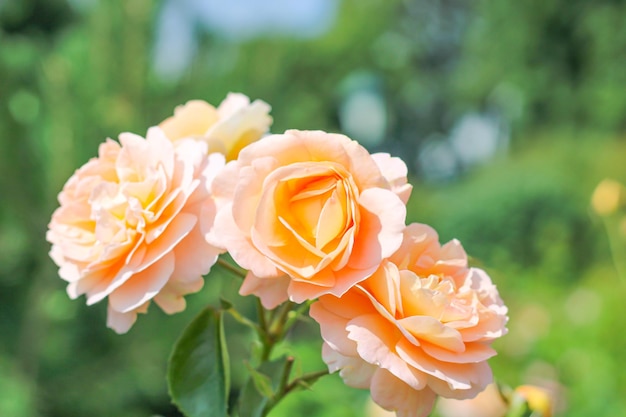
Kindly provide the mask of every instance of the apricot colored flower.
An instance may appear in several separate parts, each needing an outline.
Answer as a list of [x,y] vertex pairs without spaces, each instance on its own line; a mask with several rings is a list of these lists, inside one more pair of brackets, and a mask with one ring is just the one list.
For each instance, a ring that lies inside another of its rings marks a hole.
[[422,417],[430,413],[437,395],[459,399],[472,398],[492,381],[491,370],[486,361],[497,353],[490,347],[492,341],[506,333],[507,311],[490,279],[483,270],[467,267],[466,254],[457,240],[441,246],[435,231],[426,225],[412,224],[406,228],[401,248],[382,264],[372,276],[356,285],[339,298],[333,295],[324,295],[311,306],[310,314],[319,323],[324,341],[323,358],[331,372],[338,370],[347,385],[359,388],[369,388],[374,401],[385,409],[395,411],[402,417]]
[[159,125],[173,142],[185,138],[192,138],[206,142],[209,146],[207,152],[218,152],[224,154],[227,160],[236,159],[240,150],[247,145],[261,138],[269,129],[273,119],[269,115],[271,108],[268,104],[261,100],[256,100],[251,103],[248,97],[239,93],[229,93],[225,100],[216,108],[202,100],[192,100],[183,105],[176,107],[173,116],[166,119]]
[[345,136],[317,131],[291,131],[284,134],[267,136],[243,149],[237,161],[229,162],[213,183],[215,197],[220,203],[211,240],[214,244],[224,246],[238,264],[249,271],[239,293],[258,295],[266,308],[272,308],[289,298],[298,303],[329,293],[340,296],[355,284],[370,276],[378,267],[383,259],[391,255],[401,245],[406,213],[405,201],[410,191],[406,181],[406,167],[402,161],[383,154],[373,157],[365,148]]
[[109,297],[107,325],[119,333],[126,333],[136,320],[137,313],[144,313],[152,300],[169,314],[181,311],[186,307],[183,295],[200,290],[203,285],[202,275],[208,272],[221,250],[207,243],[204,236],[214,218],[215,206],[209,192],[210,182],[218,170],[225,165],[221,154],[207,155],[207,143],[191,140],[182,140],[174,144],[157,128],[150,128],[146,139],[130,133],[120,134],[119,143],[109,139],[99,147],[99,156],[90,160],[70,178],[59,195],[60,207],[53,213],[46,239],[52,243],[51,257],[60,268],[59,275],[68,282],[67,293],[74,299],[86,293],[88,306]]

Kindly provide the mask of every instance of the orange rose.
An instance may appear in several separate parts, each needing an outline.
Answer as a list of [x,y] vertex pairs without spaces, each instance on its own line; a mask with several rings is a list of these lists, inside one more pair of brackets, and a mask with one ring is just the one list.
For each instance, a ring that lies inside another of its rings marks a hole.
[[401,244],[406,212],[403,200],[407,198],[411,188],[406,182],[406,168],[401,160],[384,155],[372,156],[359,144],[342,135],[313,131],[308,132],[291,130],[282,135],[268,136],[242,150],[237,161],[230,162],[212,184],[215,197],[221,204],[210,240],[228,250],[236,262],[250,271],[239,292],[258,295],[267,308],[272,308],[289,298],[297,303],[329,293],[340,296],[356,283],[366,278],[376,270],[383,259],[391,255]]
[[76,171],[59,194],[60,207],[53,213],[46,239],[52,243],[51,257],[60,268],[60,277],[69,282],[67,291],[72,299],[86,293],[89,306],[108,297],[108,314],[107,325],[119,333],[127,332],[136,319],[137,313],[145,313],[152,299],[168,314],[183,310],[185,306],[183,295],[198,291],[203,285],[202,275],[207,274],[221,250],[207,243],[204,237],[215,215],[215,205],[209,193],[209,185],[212,178],[224,165],[223,155],[215,154],[207,157],[205,143],[192,140],[182,140],[174,144],[157,128],[151,128],[146,139],[130,133],[120,134],[120,143],[110,140],[100,145],[98,156]]
[[235,159],[242,148],[262,137],[269,129],[273,119],[269,116],[270,106],[262,100],[256,100],[251,103],[248,97],[239,93],[229,93],[225,100],[216,108],[204,101],[198,100],[192,100],[183,105],[176,107],[173,116],[166,119],[159,125],[172,142],[185,138],[192,138],[206,142],[209,146],[207,152],[218,152],[224,154],[227,160]]
[[324,295],[311,306],[310,314],[319,323],[324,343],[323,356],[331,372],[338,370],[346,383],[351,386],[370,389],[373,400],[385,409],[397,411],[399,416],[413,417],[428,416],[437,395],[460,399],[473,397],[491,382],[492,374],[486,360],[496,353],[490,346],[492,341],[506,332],[507,310],[486,273],[479,269],[468,269],[465,253],[457,240],[440,247],[435,231],[428,226],[413,224],[407,227],[402,247],[369,278],[359,283],[339,298],[332,295]]

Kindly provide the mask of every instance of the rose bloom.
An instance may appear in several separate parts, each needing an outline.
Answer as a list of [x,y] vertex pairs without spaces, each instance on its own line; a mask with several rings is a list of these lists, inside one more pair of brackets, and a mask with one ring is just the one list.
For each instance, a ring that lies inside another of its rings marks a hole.
[[239,93],[229,93],[225,100],[216,108],[202,100],[192,100],[183,105],[176,107],[173,116],[166,119],[159,125],[173,142],[184,138],[192,138],[206,142],[209,146],[207,152],[219,152],[225,155],[227,160],[236,159],[240,150],[250,143],[256,141],[268,132],[272,119],[269,115],[271,108],[268,104],[261,100],[256,100],[251,103],[248,97]]
[[281,135],[268,136],[244,148],[236,161],[229,162],[213,183],[213,192],[220,205],[211,241],[226,248],[237,263],[250,271],[239,292],[244,295],[253,294],[259,296],[265,308],[272,308],[289,298],[298,303],[328,293],[340,296],[352,286],[372,274],[383,259],[392,254],[401,244],[406,214],[405,203],[412,189],[406,180],[406,166],[400,159],[384,154],[370,155],[365,148],[345,136],[317,131],[291,131]]
[[157,128],[150,128],[146,139],[130,133],[120,134],[120,144],[110,139],[99,146],[99,156],[90,160],[70,178],[59,195],[60,207],[53,213],[46,239],[52,243],[51,257],[60,268],[60,277],[69,282],[67,293],[74,299],[86,293],[88,306],[108,297],[108,312],[107,325],[119,333],[126,333],[136,320],[137,313],[145,313],[152,299],[169,315],[185,308],[183,295],[201,290],[203,277],[215,262],[221,250],[207,243],[204,237],[215,214],[215,206],[209,192],[210,180],[224,164],[223,154],[206,155],[207,143],[191,140],[182,140],[174,144]]
[[506,333],[507,309],[503,304],[494,285],[483,270],[467,267],[467,258],[459,242],[455,240],[441,246],[434,230],[423,224],[412,224],[406,228],[401,248],[379,267],[370,278],[356,285],[340,298],[326,294],[311,306],[310,315],[319,323],[324,341],[323,358],[331,372],[338,371],[346,384],[358,388],[369,388],[374,401],[387,410],[396,411],[398,416],[407,417],[427,416],[433,407],[436,396],[460,399],[472,398],[492,381],[492,374],[486,360],[497,353],[490,347],[493,340]]

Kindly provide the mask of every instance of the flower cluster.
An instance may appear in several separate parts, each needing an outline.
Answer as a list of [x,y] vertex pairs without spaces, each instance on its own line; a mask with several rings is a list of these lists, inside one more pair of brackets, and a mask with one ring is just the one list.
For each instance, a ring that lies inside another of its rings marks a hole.
[[375,403],[402,416],[427,416],[437,395],[459,399],[473,397],[493,380],[487,360],[496,353],[489,345],[506,332],[507,310],[485,271],[468,267],[467,256],[456,239],[442,246],[434,229],[422,224],[406,225],[406,206],[411,190],[404,161],[384,153],[372,154],[347,136],[319,131],[288,130],[283,134],[266,135],[272,121],[267,104],[259,100],[252,103],[242,94],[230,94],[217,108],[198,100],[176,108],[174,115],[149,130],[145,139],[127,132],[100,145],[99,154],[70,177],[59,197],[60,206],[52,216],[47,237],[52,244],[51,253],[72,299],[86,293],[88,305],[108,298],[108,325],[120,334],[129,330],[139,313],[145,313],[152,300],[168,314],[185,309],[184,295],[198,291],[219,254],[227,251],[247,273],[239,293],[259,297],[264,307],[271,310],[287,300],[297,303],[312,302],[310,316],[319,323],[324,342],[322,356],[331,371],[338,371],[348,386],[370,389]]

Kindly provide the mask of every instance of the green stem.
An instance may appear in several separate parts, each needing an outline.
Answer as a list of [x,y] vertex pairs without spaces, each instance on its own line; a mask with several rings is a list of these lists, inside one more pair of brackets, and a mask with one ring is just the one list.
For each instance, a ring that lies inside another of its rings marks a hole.
[[251,320],[241,314],[236,310],[234,308],[231,308],[224,310],[225,311],[231,315],[236,321],[248,327],[249,327],[256,331],[259,335],[261,332],[261,330],[259,326]]
[[282,339],[286,330],[285,326],[289,318],[289,314],[293,308],[296,304],[290,301],[288,301],[282,305],[277,318],[274,321],[270,329],[271,334],[275,335],[276,339]]
[[290,311],[296,304],[289,301],[283,304],[279,309],[272,312],[272,315],[269,324],[265,318],[265,311],[261,303],[257,299],[257,307],[260,324],[260,328],[263,329],[263,335],[261,335],[263,346],[261,357],[261,362],[269,360],[272,351],[276,344],[282,340],[286,331],[285,325],[288,320]]
[[259,336],[261,340],[263,347],[260,360],[262,363],[269,360],[270,355],[274,345],[275,341],[273,341],[267,321],[266,316],[266,311],[263,306],[259,298],[256,298],[257,313],[259,324]]
[[293,367],[294,362],[294,358],[290,356],[286,360],[284,368],[282,374],[278,389],[279,394],[280,393],[285,391],[288,384],[290,374]]
[[[626,266],[624,261],[624,257],[618,248],[624,244],[620,242],[619,229],[619,225],[615,228],[615,222],[610,222],[604,219],[603,218],[603,223],[607,234],[609,245],[610,250],[614,265],[616,269],[618,276],[622,283],[626,283]],[[616,230],[618,231],[616,234]]]
[[295,389],[300,386],[307,386],[312,384],[316,382],[320,378],[326,375],[330,375],[328,369],[322,370],[306,374],[294,380],[285,388],[283,398],[287,394]]
[[307,310],[313,302],[313,300],[310,300],[300,305],[297,309],[291,311],[286,322],[283,328],[283,331],[286,332],[300,319],[302,318],[304,312],[308,311]]
[[218,259],[216,263],[223,268],[232,273],[243,279],[245,279],[246,275],[247,275],[247,271],[232,264],[220,257]]
[[293,358],[288,358],[283,371],[279,388],[275,396],[267,404],[263,410],[262,416],[264,417],[268,415],[271,410],[285,397],[291,392],[300,387],[308,388],[320,378],[329,374],[327,369],[306,374],[294,379],[291,383],[287,383],[293,364]]

